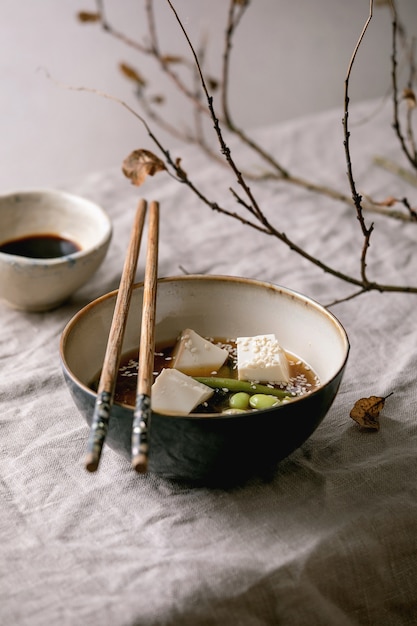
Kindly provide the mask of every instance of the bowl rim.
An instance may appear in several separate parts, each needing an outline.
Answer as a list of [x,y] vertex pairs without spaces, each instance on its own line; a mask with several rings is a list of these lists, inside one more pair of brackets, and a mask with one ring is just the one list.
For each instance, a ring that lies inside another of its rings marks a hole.
[[[321,384],[318,388],[311,392],[289,402],[272,408],[260,409],[256,413],[267,413],[272,410],[276,411],[293,404],[297,404],[305,399],[313,397],[318,394],[340,376],[346,365],[350,350],[350,342],[346,331],[339,319],[316,300],[297,291],[278,284],[257,279],[229,275],[211,274],[187,274],[185,275],[177,275],[158,278],[158,283],[168,283],[178,281],[191,281],[199,280],[215,282],[220,281],[247,284],[280,292],[290,297],[294,297],[326,315],[339,331],[344,343],[344,357],[336,372],[325,384]],[[69,378],[95,401],[98,394],[78,379],[69,368],[65,356],[66,343],[71,330],[88,311],[117,295],[118,289],[115,289],[102,295],[88,303],[69,320],[62,331],[59,344],[59,354],[62,368]],[[154,413],[158,416],[185,419],[218,419],[227,420],[241,418],[243,414],[196,413],[188,414]],[[123,403],[114,403],[120,407],[133,412],[134,407]],[[144,283],[140,281],[133,284],[133,290],[143,287]]]
[[94,201],[81,195],[63,190],[50,188],[34,188],[32,189],[27,189],[11,191],[4,193],[0,193],[0,206],[3,199],[19,196],[24,196],[35,195],[42,196],[63,197],[69,200],[82,203],[91,206],[100,215],[104,227],[104,231],[98,241],[93,245],[63,256],[51,258],[44,258],[28,257],[7,253],[0,251],[0,259],[8,264],[34,267],[39,266],[43,267],[72,264],[77,260],[90,256],[110,243],[113,233],[113,227],[111,219],[103,207]]

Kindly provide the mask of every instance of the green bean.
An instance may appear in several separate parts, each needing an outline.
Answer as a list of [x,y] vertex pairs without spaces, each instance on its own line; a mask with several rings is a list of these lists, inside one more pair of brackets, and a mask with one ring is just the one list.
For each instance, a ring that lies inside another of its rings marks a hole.
[[229,397],[229,404],[231,409],[244,409],[242,410],[248,409],[249,405],[250,394],[243,392],[238,392]]
[[255,394],[250,397],[249,405],[254,409],[266,409],[280,404],[280,400],[276,397],[270,394]]
[[195,377],[196,380],[212,388],[225,389],[232,392],[245,392],[252,395],[258,393],[272,395],[282,399],[291,395],[291,393],[282,389],[273,388],[265,385],[257,384],[251,382],[234,379],[215,377]]

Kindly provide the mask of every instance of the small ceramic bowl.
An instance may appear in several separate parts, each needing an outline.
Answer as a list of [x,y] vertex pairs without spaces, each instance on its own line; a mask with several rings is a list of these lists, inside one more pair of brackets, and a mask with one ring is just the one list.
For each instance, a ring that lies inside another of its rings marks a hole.
[[15,308],[30,311],[43,311],[55,308],[64,302],[79,288],[89,280],[105,258],[112,234],[112,226],[109,218],[102,208],[88,200],[62,191],[52,190],[36,190],[10,193],[0,196],[0,298]]
[[[152,414],[150,429],[149,471],[171,479],[206,485],[229,485],[259,474],[273,470],[278,462],[304,443],[321,423],[336,396],[348,358],[349,342],[343,327],[331,313],[311,299],[288,289],[259,281],[221,276],[198,276],[189,275],[158,280],[156,323],[156,343],[173,341],[184,328],[191,328],[203,336],[228,338],[274,333],[284,349],[300,357],[314,369],[321,382],[317,390],[294,401],[269,409],[234,415],[213,414],[174,415]],[[88,387],[102,365],[117,292],[111,292],[87,305],[70,320],[61,337],[60,354],[64,376],[76,405],[87,422],[91,422],[97,394]],[[114,404],[106,441],[109,448],[130,459],[133,408],[125,405]],[[139,284],[134,287],[122,353],[138,348],[143,285]]]

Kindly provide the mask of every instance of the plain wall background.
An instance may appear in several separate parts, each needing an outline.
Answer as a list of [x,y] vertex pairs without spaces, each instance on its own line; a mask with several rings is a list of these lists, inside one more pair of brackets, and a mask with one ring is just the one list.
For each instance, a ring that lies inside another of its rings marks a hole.
[[[111,38],[94,24],[80,24],[75,17],[78,11],[96,11],[94,0],[0,0],[0,191],[62,184],[91,172],[118,165],[135,148],[153,146],[139,122],[120,105],[95,94],[68,89],[56,83],[99,90],[118,98],[139,110],[132,86],[116,68],[121,60],[138,68],[147,78],[153,93],[169,93],[173,99],[163,105],[164,114],[180,126],[187,118],[187,111],[175,91],[166,90],[152,60],[143,58]],[[335,107],[343,107],[343,89],[348,63],[369,11],[369,0],[252,0],[240,26],[233,50],[231,100],[235,121],[247,129],[274,123]],[[387,7],[375,7],[373,19],[357,59],[351,81],[351,98],[356,101],[385,96],[390,84],[391,18]],[[215,74],[220,66],[224,26],[228,0],[173,0],[196,47],[205,32],[209,38],[208,69]],[[107,16],[117,28],[136,38],[145,35],[143,0],[107,0]],[[165,0],[155,0],[161,40],[167,53],[189,54],[184,38]],[[407,28],[417,30],[417,0],[397,0],[400,15]]]

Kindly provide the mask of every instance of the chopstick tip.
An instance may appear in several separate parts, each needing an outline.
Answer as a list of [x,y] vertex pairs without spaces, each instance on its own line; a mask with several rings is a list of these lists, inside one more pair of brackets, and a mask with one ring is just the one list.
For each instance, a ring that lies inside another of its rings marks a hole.
[[91,453],[89,453],[86,458],[85,463],[85,469],[91,473],[97,471],[99,464],[99,462],[95,455]]
[[139,453],[139,454],[135,456],[132,460],[132,465],[133,467],[138,473],[143,474],[147,473],[148,465],[148,460],[147,455],[143,453]]

